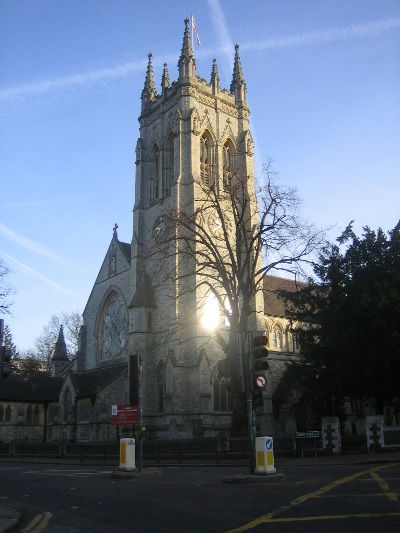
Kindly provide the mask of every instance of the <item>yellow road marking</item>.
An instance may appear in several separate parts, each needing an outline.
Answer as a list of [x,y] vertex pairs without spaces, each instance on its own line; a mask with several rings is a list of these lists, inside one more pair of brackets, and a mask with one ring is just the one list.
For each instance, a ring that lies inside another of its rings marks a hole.
[[51,512],[45,512],[45,513],[37,515],[25,528],[21,529],[21,533],[28,533],[26,532],[35,533],[40,533],[47,525],[50,519],[53,515]]
[[330,520],[337,519],[360,518],[384,517],[391,516],[400,516],[400,512],[394,512],[392,513],[371,513],[359,514],[337,515],[313,516],[293,518],[276,518],[269,520],[263,523],[271,522],[275,523],[282,522],[290,522],[307,521]]
[[[385,465],[362,471],[345,477],[335,481],[317,490],[294,499],[289,504],[282,506],[275,510],[259,517],[237,528],[228,531],[225,533],[238,533],[252,529],[263,523],[283,521],[320,520],[330,518],[328,519],[333,519],[337,516],[341,518],[359,517],[384,516],[400,516],[400,513],[389,513],[382,515],[377,514],[355,515],[335,515],[327,517],[305,517],[285,519],[277,519],[276,516],[301,504],[312,498],[316,498],[329,491],[343,484],[354,480],[364,475],[369,474],[371,475],[378,470],[390,467],[398,463],[385,464]],[[385,481],[378,476],[383,482]]]
[[377,481],[379,485],[386,495],[390,501],[398,501],[398,498],[396,494],[391,491],[390,490],[389,484],[383,479],[374,471],[370,473],[372,477],[375,481]]

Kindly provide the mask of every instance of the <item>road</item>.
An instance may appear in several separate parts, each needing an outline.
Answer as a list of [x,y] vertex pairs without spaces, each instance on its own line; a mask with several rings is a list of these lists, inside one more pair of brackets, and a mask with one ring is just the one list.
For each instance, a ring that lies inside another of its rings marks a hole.
[[1,460],[0,465],[0,501],[18,510],[21,514],[20,523],[9,531],[25,533],[77,533],[82,531],[92,533],[161,532],[240,532],[245,531],[283,533],[291,531],[312,533],[337,531],[354,533],[363,532],[400,531],[400,463],[368,464],[311,464],[288,461],[281,465],[276,462],[277,471],[286,474],[286,481],[264,483],[230,484],[224,483],[225,477],[246,472],[246,466],[191,466],[161,467],[161,475],[134,480],[116,479],[111,476],[116,466],[23,463]]

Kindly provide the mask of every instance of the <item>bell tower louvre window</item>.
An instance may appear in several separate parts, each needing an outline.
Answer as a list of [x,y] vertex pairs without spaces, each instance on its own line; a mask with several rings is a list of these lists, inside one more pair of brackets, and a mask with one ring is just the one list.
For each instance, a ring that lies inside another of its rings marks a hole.
[[213,184],[211,169],[212,169],[211,160],[212,153],[211,150],[211,139],[209,135],[205,132],[201,137],[200,142],[200,174],[202,186],[209,187]]
[[155,145],[152,150],[150,162],[151,167],[150,172],[151,172],[150,177],[150,204],[156,202],[159,198],[159,149],[157,145]]

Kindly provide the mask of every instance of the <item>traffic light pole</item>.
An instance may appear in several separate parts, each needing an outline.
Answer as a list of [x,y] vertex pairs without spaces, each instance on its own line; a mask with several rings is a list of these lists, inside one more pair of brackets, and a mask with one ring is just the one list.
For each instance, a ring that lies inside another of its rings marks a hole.
[[247,411],[248,433],[249,460],[250,474],[254,474],[255,468],[254,434],[253,413],[252,390],[253,385],[252,382],[252,368],[253,362],[250,336],[248,333],[246,341],[243,344],[245,348],[245,363],[246,389]]

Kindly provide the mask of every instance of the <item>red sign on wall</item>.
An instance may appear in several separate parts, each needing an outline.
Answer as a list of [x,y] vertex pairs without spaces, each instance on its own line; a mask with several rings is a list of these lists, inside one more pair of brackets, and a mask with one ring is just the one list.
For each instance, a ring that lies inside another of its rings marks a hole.
[[137,424],[139,421],[138,411],[138,407],[133,405],[125,404],[120,405],[112,405],[112,425],[122,425]]

